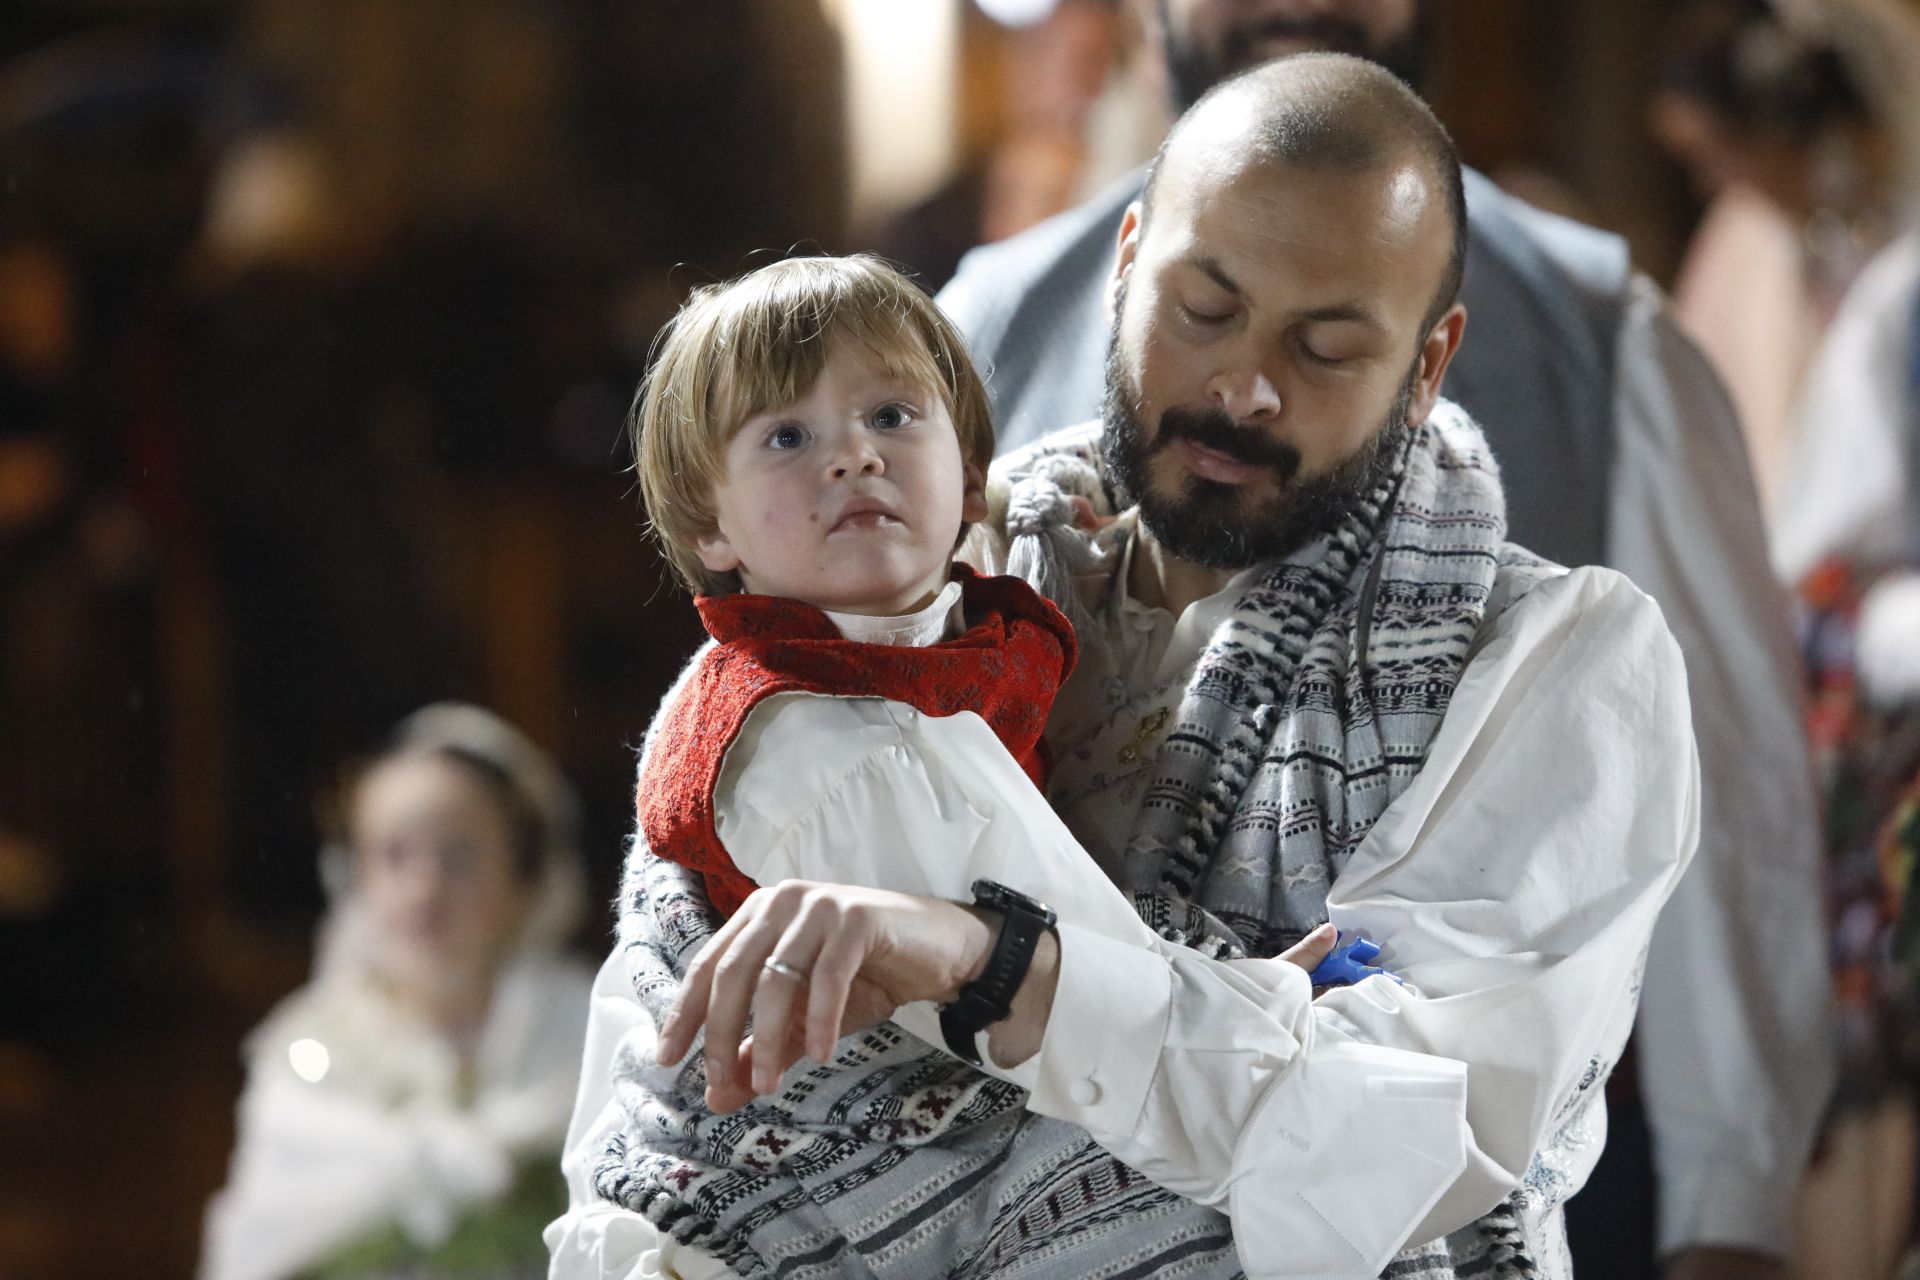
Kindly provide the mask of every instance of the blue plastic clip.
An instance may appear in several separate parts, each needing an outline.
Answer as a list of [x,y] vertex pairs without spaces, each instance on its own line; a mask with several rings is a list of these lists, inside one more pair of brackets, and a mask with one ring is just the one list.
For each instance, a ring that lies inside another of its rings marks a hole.
[[1379,975],[1388,977],[1398,984],[1403,980],[1389,971],[1370,964],[1382,954],[1380,946],[1364,937],[1338,934],[1335,949],[1313,969],[1309,975],[1311,986],[1318,987],[1355,984],[1370,976]]

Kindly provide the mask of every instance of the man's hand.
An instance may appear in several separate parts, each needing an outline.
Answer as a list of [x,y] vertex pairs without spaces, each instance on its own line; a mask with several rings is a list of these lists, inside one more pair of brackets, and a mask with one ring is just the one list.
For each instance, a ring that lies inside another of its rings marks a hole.
[[1720,1247],[1694,1247],[1677,1252],[1664,1268],[1664,1280],[1784,1280],[1786,1271],[1783,1263],[1772,1257],[1748,1250]]
[[[686,975],[679,1000],[661,1030],[658,1059],[667,1066],[683,1059],[703,1025],[706,1031],[707,1103],[716,1112],[730,1111],[775,1088],[782,1073],[804,1054],[824,1063],[840,1036],[884,1020],[903,1004],[919,1000],[949,1002],[987,963],[998,927],[986,914],[950,902],[842,885],[788,881],[756,891],[698,956]],[[742,1043],[750,1017],[755,1034]]]

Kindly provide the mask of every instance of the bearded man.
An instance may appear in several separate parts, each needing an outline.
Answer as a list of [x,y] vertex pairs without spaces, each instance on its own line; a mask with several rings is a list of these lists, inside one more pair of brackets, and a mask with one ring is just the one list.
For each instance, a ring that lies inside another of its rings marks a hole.
[[[1592,1195],[1574,1207],[1584,1220],[1575,1251],[1618,1280],[1650,1275],[1656,1248],[1671,1280],[1768,1280],[1788,1253],[1796,1187],[1835,1076],[1815,805],[1799,712],[1798,673],[1736,419],[1724,391],[1618,237],[1537,211],[1468,169],[1464,301],[1474,333],[1448,371],[1446,394],[1475,416],[1500,462],[1513,540],[1564,565],[1605,564],[1623,572],[1661,604],[1687,658],[1704,779],[1701,854],[1660,923],[1652,967],[1686,979],[1651,985],[1644,997],[1635,1044],[1638,1067],[1617,1080],[1618,1126]],[[992,395],[1004,450],[1099,412],[1116,229],[1143,185],[1137,172],[1081,207],[967,257],[939,301],[968,337]],[[1363,55],[1419,88],[1440,14],[1434,0],[1139,0],[1178,111],[1230,74],[1305,49]],[[1649,1179],[1657,1168],[1657,1241]]]
[[[1697,781],[1681,657],[1654,604],[1617,573],[1557,568],[1506,542],[1501,483],[1477,427],[1438,393],[1466,325],[1457,299],[1466,230],[1457,158],[1425,104],[1370,62],[1319,54],[1269,66],[1218,87],[1182,119],[1120,231],[1105,421],[1012,458],[1002,481],[1011,557],[1078,617],[1083,660],[1049,722],[1056,821],[1010,766],[966,754],[967,717],[898,716],[893,733],[793,752],[810,813],[895,814],[790,853],[804,877],[856,860],[892,887],[789,881],[758,890],[722,928],[685,872],[636,849],[627,871],[620,944],[602,972],[567,1164],[574,1207],[548,1230],[556,1276],[769,1274],[923,1276],[1567,1277],[1560,1204],[1581,1185],[1605,1136],[1602,1085],[1629,1031],[1647,939],[1697,839]],[[1322,993],[1282,955],[1328,921],[1378,940],[1395,972]]]

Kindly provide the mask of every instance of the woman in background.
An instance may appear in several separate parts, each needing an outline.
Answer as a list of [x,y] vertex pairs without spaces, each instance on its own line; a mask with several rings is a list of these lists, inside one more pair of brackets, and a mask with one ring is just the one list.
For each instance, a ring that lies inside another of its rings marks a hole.
[[1807,403],[1807,375],[1837,313],[1865,266],[1904,230],[1913,210],[1913,76],[1920,73],[1920,22],[1891,0],[1691,0],[1678,8],[1670,25],[1648,114],[1655,135],[1710,203],[1675,284],[1675,305],[1682,324],[1714,361],[1740,413],[1764,507],[1774,525],[1790,505],[1794,459],[1822,424],[1821,406]]
[[209,1207],[201,1280],[281,1280],[292,1277],[532,1277],[546,1274],[541,1229],[565,1204],[558,1163],[580,1060],[592,973],[561,950],[582,906],[575,797],[544,753],[499,719],[476,707],[440,703],[408,717],[389,746],[343,790],[341,836],[322,853],[322,873],[333,904],[321,930],[313,980],[280,1005],[247,1041],[248,1073],[229,1183]]

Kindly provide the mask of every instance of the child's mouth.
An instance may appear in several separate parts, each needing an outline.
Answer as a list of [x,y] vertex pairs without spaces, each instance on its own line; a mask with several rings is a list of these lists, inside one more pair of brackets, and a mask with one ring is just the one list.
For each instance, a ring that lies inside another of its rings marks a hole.
[[830,532],[851,531],[872,531],[900,525],[900,521],[884,500],[872,495],[861,494],[848,498]]
[[834,532],[845,530],[875,530],[899,525],[900,521],[888,513],[876,510],[856,512],[843,517],[832,527]]

